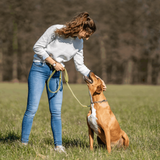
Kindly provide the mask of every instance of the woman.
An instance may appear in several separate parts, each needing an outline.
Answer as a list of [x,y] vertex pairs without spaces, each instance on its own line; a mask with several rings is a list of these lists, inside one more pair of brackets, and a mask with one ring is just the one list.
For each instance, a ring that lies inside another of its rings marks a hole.
[[[96,27],[94,22],[89,16],[88,12],[83,12],[78,15],[71,21],[65,25],[54,25],[48,28],[44,34],[40,38],[36,43],[33,48],[35,53],[32,66],[29,74],[28,81],[28,95],[27,108],[23,118],[22,127],[22,131],[21,140],[23,144],[27,144],[29,140],[29,137],[32,125],[33,119],[38,108],[39,102],[45,85],[47,80],[55,68],[56,71],[50,81],[50,89],[54,91],[58,88],[59,78],[60,71],[64,71],[64,65],[63,63],[68,61],[72,58],[74,59],[75,67],[82,75],[87,76],[90,71],[84,64],[83,59],[83,39],[88,40],[91,35],[96,31]],[[50,93],[47,87],[47,92],[49,104],[51,115],[51,126],[53,134],[55,147],[54,149],[59,152],[65,152],[65,148],[62,145],[62,136],[61,113],[61,107],[62,103],[63,89],[62,84],[60,90],[56,93]],[[104,91],[105,89],[105,83],[104,85]]]

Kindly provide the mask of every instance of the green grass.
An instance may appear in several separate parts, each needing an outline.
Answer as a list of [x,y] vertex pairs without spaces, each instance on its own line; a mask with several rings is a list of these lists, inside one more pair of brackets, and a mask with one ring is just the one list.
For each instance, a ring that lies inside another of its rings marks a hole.
[[[0,160],[17,160],[21,159],[28,160],[37,160],[41,159],[54,160],[101,160],[105,159],[116,160],[122,159],[131,160],[129,159],[138,160],[149,160],[160,159],[160,90],[160,86],[124,85],[109,85],[105,94],[113,112],[115,115],[121,127],[127,134],[130,140],[129,148],[125,150],[121,149],[113,148],[111,154],[108,154],[107,150],[98,147],[95,135],[94,147],[94,151],[89,151],[89,145],[88,130],[86,122],[86,116],[90,108],[82,108],[71,95],[69,90],[65,84],[64,87],[64,96],[62,110],[62,119],[63,145],[66,147],[67,155],[54,152],[53,147],[53,139],[50,124],[50,116],[47,98],[45,90],[44,91],[40,103],[39,108],[34,119],[30,137],[29,146],[23,146],[20,141],[22,119],[26,108],[27,94],[27,84],[0,83]],[[86,85],[70,85],[76,95],[82,103],[88,105],[90,101],[89,99],[88,90]]]

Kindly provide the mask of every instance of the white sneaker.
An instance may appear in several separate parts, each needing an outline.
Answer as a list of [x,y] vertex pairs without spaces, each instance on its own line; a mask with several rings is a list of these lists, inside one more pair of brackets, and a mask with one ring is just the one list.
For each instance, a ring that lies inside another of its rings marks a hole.
[[26,146],[27,145],[29,144],[27,143],[22,143],[22,145]]
[[60,153],[62,153],[62,152],[66,154],[65,147],[63,146],[57,146],[53,149],[56,151]]

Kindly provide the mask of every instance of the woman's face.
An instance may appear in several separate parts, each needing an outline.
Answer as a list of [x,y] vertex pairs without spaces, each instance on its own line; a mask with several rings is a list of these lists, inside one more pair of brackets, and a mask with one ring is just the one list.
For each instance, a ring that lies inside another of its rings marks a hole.
[[78,36],[79,39],[82,39],[80,38],[88,40],[91,35],[92,34],[90,34],[87,32],[83,30],[80,30],[77,36]]

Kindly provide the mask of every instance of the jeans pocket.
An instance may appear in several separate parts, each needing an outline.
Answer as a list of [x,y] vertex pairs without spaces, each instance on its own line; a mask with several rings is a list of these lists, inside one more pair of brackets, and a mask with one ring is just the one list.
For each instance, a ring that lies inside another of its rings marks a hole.
[[41,62],[33,62],[33,66],[42,67],[45,65]]

